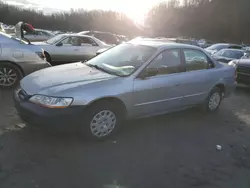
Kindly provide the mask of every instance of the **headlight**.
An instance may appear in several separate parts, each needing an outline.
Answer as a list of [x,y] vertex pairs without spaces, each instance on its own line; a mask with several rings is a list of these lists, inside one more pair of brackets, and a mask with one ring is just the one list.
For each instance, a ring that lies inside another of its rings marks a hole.
[[73,101],[73,98],[69,98],[53,97],[41,95],[35,95],[33,96],[28,100],[32,102],[48,108],[65,108],[69,106],[70,106]]
[[229,62],[228,65],[232,66],[236,66],[236,64],[235,60],[233,60]]

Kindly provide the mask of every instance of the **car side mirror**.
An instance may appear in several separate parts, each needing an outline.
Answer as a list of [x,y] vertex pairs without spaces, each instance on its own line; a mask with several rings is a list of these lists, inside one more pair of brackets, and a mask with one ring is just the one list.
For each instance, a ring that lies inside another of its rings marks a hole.
[[158,73],[158,69],[156,68],[147,68],[145,69],[141,72],[139,76],[141,79],[146,79],[144,78],[149,77],[156,76]]
[[63,46],[63,45],[60,41],[60,43],[57,43],[56,46],[61,47],[59,46]]

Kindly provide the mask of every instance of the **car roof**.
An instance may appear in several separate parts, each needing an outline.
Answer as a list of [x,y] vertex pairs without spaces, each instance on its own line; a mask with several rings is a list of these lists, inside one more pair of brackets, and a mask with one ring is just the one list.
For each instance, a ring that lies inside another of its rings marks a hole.
[[135,40],[133,41],[129,41],[128,43],[141,45],[148,46],[160,49],[162,50],[172,48],[183,48],[198,49],[200,50],[201,48],[191,45],[178,43],[172,42],[171,41],[169,42],[160,41],[154,40],[156,41],[152,40],[151,41],[149,40]]

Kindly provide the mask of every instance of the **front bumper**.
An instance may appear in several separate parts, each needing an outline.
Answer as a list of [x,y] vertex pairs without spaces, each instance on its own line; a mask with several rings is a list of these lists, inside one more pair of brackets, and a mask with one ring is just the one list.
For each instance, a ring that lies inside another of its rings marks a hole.
[[245,84],[249,85],[250,83],[250,66],[246,66],[238,65],[236,71],[237,69],[237,76],[236,81],[239,83]]
[[56,109],[46,108],[30,102],[28,99],[20,99],[16,92],[14,92],[14,98],[15,106],[19,115],[21,119],[29,125],[33,126],[37,126],[51,129],[60,131],[63,130],[67,130],[79,128],[79,127],[83,121],[84,107],[80,106],[70,107],[62,109]]
[[243,84],[250,85],[250,75],[242,74],[238,73],[236,81],[238,82],[236,83],[242,83]]

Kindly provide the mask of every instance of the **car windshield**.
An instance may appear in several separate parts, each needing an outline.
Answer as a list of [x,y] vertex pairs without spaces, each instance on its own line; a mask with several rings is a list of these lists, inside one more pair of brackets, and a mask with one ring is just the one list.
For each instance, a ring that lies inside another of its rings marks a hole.
[[54,37],[53,37],[50,39],[46,41],[46,43],[51,44],[55,44],[56,43],[65,37],[65,35],[58,35]]
[[105,52],[90,60],[85,64],[89,66],[94,66],[101,69],[106,72],[120,76],[128,76],[130,75],[135,71],[155,53],[157,49],[152,47],[141,45],[136,45],[127,43],[123,43]]
[[244,57],[244,51],[232,50],[228,50],[229,49],[225,50],[221,50],[213,55],[218,56],[223,56],[223,57],[235,59],[240,59],[243,55]]
[[226,44],[215,44],[205,49],[210,50],[217,50],[218,51],[224,48],[227,48],[229,46]]

